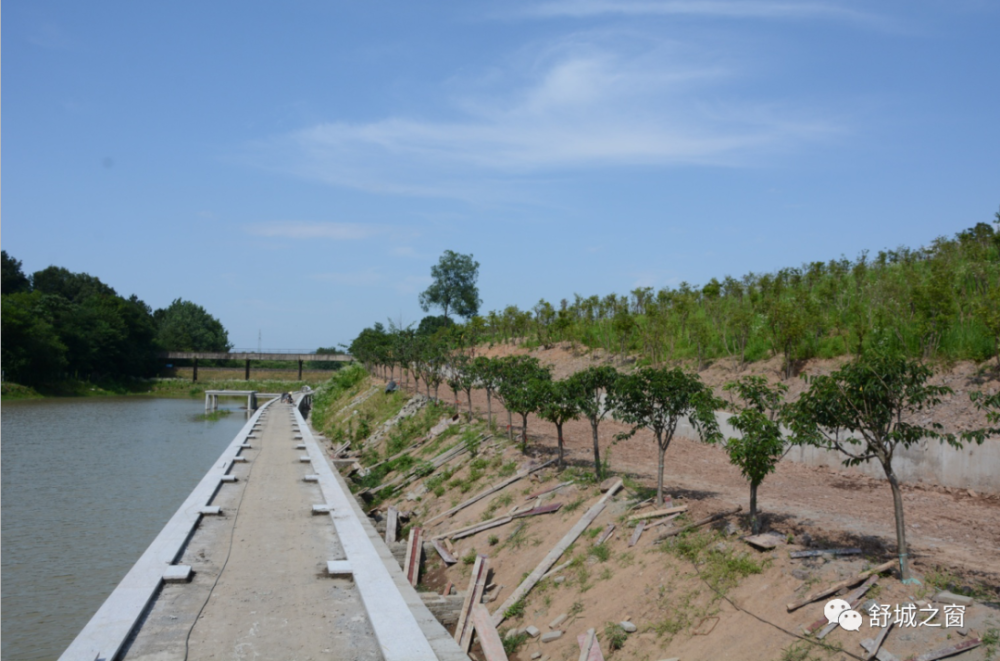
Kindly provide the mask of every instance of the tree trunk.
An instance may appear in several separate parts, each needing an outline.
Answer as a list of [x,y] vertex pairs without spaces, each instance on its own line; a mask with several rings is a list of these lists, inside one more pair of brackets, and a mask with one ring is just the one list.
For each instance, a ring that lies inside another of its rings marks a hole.
[[473,417],[473,410],[471,396],[471,389],[466,390],[468,405],[468,420],[471,424]]
[[434,385],[434,398],[436,402],[439,398],[438,396],[439,390],[439,385],[440,385],[437,381]]
[[664,502],[663,494],[664,480],[665,454],[667,447],[662,440],[662,436],[657,438],[658,451],[657,484],[656,504],[661,506]]
[[[595,473],[598,481],[602,480],[602,475],[600,459],[600,453],[598,435],[598,428],[599,422],[595,417],[590,419],[592,429],[593,447],[594,451]],[[662,479],[662,471],[661,473],[661,481]]]
[[525,454],[527,453],[527,421],[528,413],[521,413],[522,421],[522,453]]
[[507,410],[508,416],[508,441],[513,442],[512,418],[512,414],[509,409]]
[[882,464],[891,487],[893,499],[895,518],[897,542],[897,552],[899,556],[900,566],[900,578],[904,581],[910,579],[910,575],[904,517],[903,502],[899,483],[890,465]]
[[750,489],[750,508],[751,530],[753,535],[759,534],[761,529],[759,518],[757,514],[757,491],[759,484],[751,482]]
[[563,423],[556,423],[558,446],[558,467],[561,468],[564,466],[564,451],[563,428]]
[[486,391],[488,410],[488,430],[491,431],[493,430],[493,423],[491,405],[491,392],[489,388]]

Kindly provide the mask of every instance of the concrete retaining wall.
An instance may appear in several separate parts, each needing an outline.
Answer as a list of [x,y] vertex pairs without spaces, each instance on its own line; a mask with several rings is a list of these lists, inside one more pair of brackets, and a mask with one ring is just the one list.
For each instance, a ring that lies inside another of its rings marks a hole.
[[[934,440],[925,440],[905,450],[901,449],[896,452],[893,463],[894,470],[901,481],[911,483],[924,483],[991,493],[1000,493],[1000,438],[986,439],[983,445],[968,444],[960,450]],[[873,460],[859,466],[849,467],[843,465],[844,456],[838,452],[812,447],[798,447],[792,449],[785,459],[813,466],[824,466],[850,473],[857,473],[880,479],[886,479],[879,462]],[[739,435],[728,423],[729,413],[719,413],[720,426],[726,438]],[[698,438],[685,419],[678,427],[678,433],[689,438]]]

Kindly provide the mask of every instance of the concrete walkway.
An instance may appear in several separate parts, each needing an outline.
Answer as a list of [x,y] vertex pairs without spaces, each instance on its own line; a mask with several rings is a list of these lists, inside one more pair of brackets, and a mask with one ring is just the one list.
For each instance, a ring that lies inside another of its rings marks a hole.
[[233,468],[239,482],[223,487],[212,504],[222,506],[223,517],[205,517],[187,548],[180,563],[191,565],[196,573],[191,583],[165,585],[124,658],[149,660],[184,659],[186,638],[189,659],[381,659],[376,639],[353,580],[327,576],[326,562],[344,557],[329,517],[311,515],[312,504],[324,502],[319,487],[302,479],[314,469],[299,458],[306,453],[297,448],[290,405],[274,403],[262,420],[262,428],[242,454],[248,461]]

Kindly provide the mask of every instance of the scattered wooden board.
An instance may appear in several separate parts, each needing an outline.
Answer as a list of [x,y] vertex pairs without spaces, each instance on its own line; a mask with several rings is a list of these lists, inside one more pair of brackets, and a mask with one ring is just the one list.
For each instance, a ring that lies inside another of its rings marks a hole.
[[443,517],[450,516],[482,499],[491,494],[501,490],[519,480],[546,467],[557,460],[553,459],[534,468],[519,473],[496,485],[490,487],[460,504],[429,519],[426,523],[429,524]]
[[812,550],[806,551],[796,551],[788,553],[790,558],[801,558],[816,557],[824,555],[850,555],[863,553],[861,548],[842,548],[840,549]]
[[[871,576],[860,586],[843,598],[850,603],[851,610],[856,610],[861,603],[864,595],[877,581],[878,575]],[[816,639],[821,640],[834,630],[840,625],[836,622],[826,622],[821,631],[817,634]]]
[[892,560],[865,571],[861,572],[850,578],[839,582],[832,585],[827,588],[811,594],[801,600],[787,604],[786,608],[788,612],[793,611],[815,601],[830,595],[846,587],[849,587],[863,581],[871,575],[879,574],[890,569],[895,565],[896,561]]
[[432,543],[435,549],[446,565],[452,565],[457,563],[457,559],[446,549],[441,541],[435,538],[436,539],[432,539]]
[[487,661],[508,661],[503,645],[496,628],[493,624],[489,612],[483,604],[475,604],[473,608],[472,615],[473,625],[481,647]]
[[407,551],[404,565],[408,582],[415,587],[419,581],[420,562],[422,550],[422,539],[421,528],[415,527],[411,529],[407,546]]
[[744,541],[754,547],[763,550],[770,550],[776,548],[783,540],[777,535],[770,533],[766,533],[745,537]]
[[614,523],[609,523],[601,534],[600,534],[595,543],[595,545],[599,545],[604,543],[613,533],[616,527]]
[[[878,661],[900,661],[897,657],[884,648],[878,649],[873,652],[874,658]],[[871,639],[863,639],[860,643],[862,647],[867,650],[871,649],[873,642]]]
[[551,504],[542,506],[518,513],[512,515],[514,519],[556,512],[562,507],[563,503],[553,503]]
[[387,513],[385,539],[386,544],[391,544],[397,542],[397,536],[399,520],[399,513],[397,508],[393,506],[389,506]]
[[634,521],[650,519],[688,511],[688,507],[685,505],[683,506],[672,507],[651,512],[633,515],[629,517],[628,522]]
[[662,526],[672,521],[680,516],[680,512],[676,514],[670,515],[654,523],[646,525],[645,529],[649,530],[656,527]]
[[862,657],[867,661],[875,657],[879,651],[882,644],[895,623],[891,620],[889,620],[886,626],[882,628],[876,638],[870,641],[871,642],[871,646],[864,646],[866,650],[866,654]]
[[628,546],[633,547],[639,540],[645,527],[645,521],[640,521],[637,525],[630,539]]
[[481,602],[488,572],[488,558],[483,555],[478,555],[471,574],[470,582],[455,630],[454,638],[464,652],[468,652],[472,638],[473,626],[471,620],[473,607]]
[[595,629],[591,628],[584,634],[580,634],[577,638],[581,651],[579,657],[579,661],[605,661],[597,638]]
[[656,538],[654,543],[657,543],[665,539],[702,526],[717,520],[737,513],[743,510],[741,505],[733,509],[721,512],[709,516],[676,530],[671,530],[661,534]]
[[447,537],[452,540],[456,540],[476,534],[483,531],[504,525],[512,521],[514,517],[508,516],[504,516],[474,525],[461,530],[448,533]]
[[574,483],[574,480],[569,480],[533,493],[525,497],[526,501],[549,493]]
[[607,500],[613,496],[622,486],[620,478],[581,518],[518,587],[513,592],[493,614],[494,625],[498,626],[505,618],[504,614],[507,609],[528,593],[563,554],[566,550],[605,508]]

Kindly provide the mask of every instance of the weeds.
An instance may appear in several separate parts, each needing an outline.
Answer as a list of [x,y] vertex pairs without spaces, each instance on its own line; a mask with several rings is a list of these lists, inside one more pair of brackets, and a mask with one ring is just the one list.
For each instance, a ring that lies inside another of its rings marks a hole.
[[473,547],[466,555],[462,556],[461,560],[464,565],[472,565],[475,563],[477,556],[476,550]]
[[508,658],[513,657],[529,639],[528,634],[523,632],[512,635],[508,635],[508,630],[504,630],[501,635],[501,639],[504,651]]
[[581,496],[567,504],[562,507],[561,510],[564,513],[570,513],[574,512],[579,509],[581,505],[585,502],[585,498]]
[[994,659],[1000,645],[1000,628],[994,627],[990,627],[981,638],[984,647],[985,661],[991,661]]
[[588,549],[588,554],[596,558],[600,562],[606,562],[610,557],[611,552],[606,543],[602,543],[593,546]]
[[621,626],[620,624],[609,622],[604,626],[605,641],[608,646],[609,650],[613,651],[621,649],[624,645],[627,639],[628,634]]
[[496,546],[499,542],[499,538],[496,534],[491,534],[488,538],[488,544],[491,546]]
[[504,618],[515,618],[523,616],[526,606],[522,598],[513,604],[504,611]]

